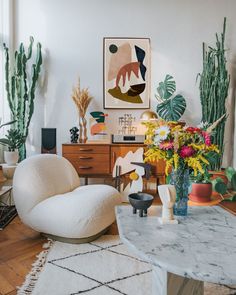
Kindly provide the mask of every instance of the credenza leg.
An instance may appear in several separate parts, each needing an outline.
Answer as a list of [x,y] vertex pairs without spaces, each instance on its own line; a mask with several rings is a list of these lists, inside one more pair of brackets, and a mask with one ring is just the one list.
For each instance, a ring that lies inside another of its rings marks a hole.
[[153,266],[153,281],[152,294],[155,295],[203,295],[204,293],[204,285],[202,281],[191,279],[173,274],[166,271],[159,267],[155,266]]

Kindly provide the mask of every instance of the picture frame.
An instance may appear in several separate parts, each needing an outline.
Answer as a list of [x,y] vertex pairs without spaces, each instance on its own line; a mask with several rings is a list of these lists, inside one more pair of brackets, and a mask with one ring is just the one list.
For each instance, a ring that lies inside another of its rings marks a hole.
[[103,40],[103,84],[104,94],[103,105],[104,109],[150,109],[150,85],[151,71],[150,64],[151,66],[150,57],[150,38],[139,38],[105,37]]

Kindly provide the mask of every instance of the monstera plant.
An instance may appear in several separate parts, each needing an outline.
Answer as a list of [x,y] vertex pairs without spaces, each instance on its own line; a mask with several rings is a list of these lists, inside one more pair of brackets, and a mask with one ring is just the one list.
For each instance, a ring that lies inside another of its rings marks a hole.
[[156,108],[158,116],[166,121],[178,121],[181,117],[185,111],[186,107],[186,102],[185,98],[181,95],[179,94],[175,95],[176,87],[176,83],[173,78],[172,76],[167,74],[163,82],[160,82],[158,87],[157,88],[157,93],[155,96],[158,102],[157,109]]

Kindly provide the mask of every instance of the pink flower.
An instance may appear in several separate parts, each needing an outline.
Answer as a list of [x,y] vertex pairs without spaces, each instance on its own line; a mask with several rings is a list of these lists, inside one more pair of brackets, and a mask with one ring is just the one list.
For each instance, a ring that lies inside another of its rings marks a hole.
[[204,139],[205,144],[208,146],[212,145],[211,144],[211,141],[210,134],[205,131],[202,131],[202,135]]
[[160,149],[167,150],[173,149],[174,147],[174,146],[173,142],[169,141],[164,141],[159,144]]
[[180,156],[183,158],[190,157],[194,155],[195,154],[195,150],[190,146],[182,146],[181,150],[180,151]]

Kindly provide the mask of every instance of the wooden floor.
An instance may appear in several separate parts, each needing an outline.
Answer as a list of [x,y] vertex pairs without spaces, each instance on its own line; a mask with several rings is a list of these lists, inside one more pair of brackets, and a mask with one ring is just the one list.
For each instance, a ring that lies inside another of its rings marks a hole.
[[[4,230],[0,231],[0,295],[15,295],[17,286],[21,286],[25,279],[25,276],[30,272],[32,264],[36,259],[36,255],[42,251],[42,246],[47,240],[38,233],[23,224],[17,216]],[[116,235],[118,234],[117,224],[115,223],[110,226],[107,234]],[[155,198],[154,200],[154,204],[158,204],[161,202]]]
[[0,295],[12,295],[16,294],[16,287],[21,285],[24,281],[26,275],[31,269],[31,264],[36,260],[36,255],[42,251],[42,246],[46,240],[46,239],[40,236],[40,234],[34,231],[22,224],[17,216],[4,230],[0,231]]
[[[20,286],[24,281],[26,275],[31,270],[32,264],[36,259],[36,255],[42,251],[42,245],[46,242],[46,238],[41,237],[40,234],[34,231],[25,225],[24,226],[17,216],[3,231],[0,231],[0,295],[15,295],[17,286]],[[107,233],[114,235],[118,234],[118,230],[115,223],[111,225]]]

